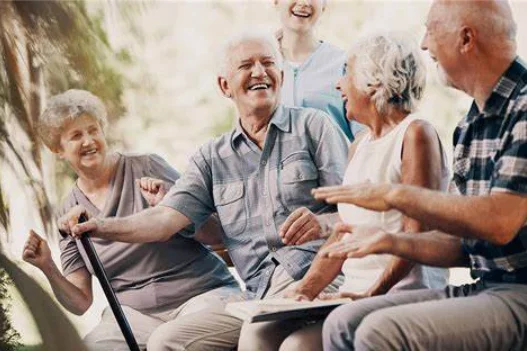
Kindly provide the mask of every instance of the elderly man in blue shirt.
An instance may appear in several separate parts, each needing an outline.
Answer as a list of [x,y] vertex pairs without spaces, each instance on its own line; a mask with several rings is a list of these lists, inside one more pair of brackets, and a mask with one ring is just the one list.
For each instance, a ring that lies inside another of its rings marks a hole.
[[[107,219],[92,218],[88,222],[69,227],[72,235],[77,236],[88,231],[97,237],[127,242],[150,242],[166,240],[192,222],[198,229],[213,212],[217,212],[225,233],[223,239],[236,268],[246,285],[248,298],[278,297],[305,274],[321,244],[316,232],[299,230],[293,241],[283,242],[280,230],[283,223],[292,212],[301,208],[306,222],[316,213],[334,212],[335,208],[316,201],[309,192],[316,187],[341,184],[346,162],[347,142],[345,136],[322,111],[308,108],[287,108],[280,104],[280,93],[283,77],[278,46],[273,37],[255,33],[233,38],[225,47],[218,82],[222,94],[234,102],[239,120],[235,129],[201,146],[191,160],[186,172],[158,206],[128,217]],[[237,344],[243,322],[226,313],[221,305],[212,309],[178,319],[179,329],[172,328],[164,343],[168,349],[202,350],[211,349],[230,349]],[[247,342],[240,344],[240,349],[262,349],[275,347],[273,340],[266,345],[253,345],[251,337],[246,337]],[[247,335],[258,332],[248,327]]]

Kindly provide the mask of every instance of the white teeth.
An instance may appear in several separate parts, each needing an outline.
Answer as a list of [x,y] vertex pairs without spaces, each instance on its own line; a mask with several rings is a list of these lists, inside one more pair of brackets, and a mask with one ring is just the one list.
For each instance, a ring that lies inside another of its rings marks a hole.
[[252,86],[248,89],[251,90],[267,89],[268,87],[268,85],[266,84],[256,84]]
[[91,155],[96,153],[98,151],[94,149],[95,150],[90,150],[83,153],[83,155]]
[[311,14],[306,12],[298,11],[292,11],[293,15],[299,17],[306,18],[310,17]]

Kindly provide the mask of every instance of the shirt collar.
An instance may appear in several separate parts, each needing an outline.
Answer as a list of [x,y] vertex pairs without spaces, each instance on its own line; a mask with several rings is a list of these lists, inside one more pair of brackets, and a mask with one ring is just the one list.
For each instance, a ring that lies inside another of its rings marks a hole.
[[[288,112],[281,103],[280,103],[273,113],[273,115],[269,123],[284,132],[291,132],[291,120]],[[235,129],[233,132],[231,139],[233,143],[240,137],[246,135],[242,128],[240,119],[239,117]]]
[[517,89],[518,85],[522,83],[522,79],[527,72],[527,68],[524,62],[517,56],[501,77],[493,89],[491,94],[485,103],[484,110],[480,112],[474,100],[467,116],[468,120],[472,121],[481,115],[483,118],[490,117],[504,117],[504,108],[506,108],[507,103],[511,97],[513,92]]

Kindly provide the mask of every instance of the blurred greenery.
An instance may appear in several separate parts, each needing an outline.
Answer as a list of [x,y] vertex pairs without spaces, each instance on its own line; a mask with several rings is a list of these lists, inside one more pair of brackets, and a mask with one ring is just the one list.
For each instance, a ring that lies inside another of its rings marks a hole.
[[20,335],[13,327],[10,321],[9,314],[9,308],[10,308],[8,292],[8,286],[12,284],[11,280],[4,269],[0,267],[0,350],[5,351],[12,351],[17,350],[20,345]]

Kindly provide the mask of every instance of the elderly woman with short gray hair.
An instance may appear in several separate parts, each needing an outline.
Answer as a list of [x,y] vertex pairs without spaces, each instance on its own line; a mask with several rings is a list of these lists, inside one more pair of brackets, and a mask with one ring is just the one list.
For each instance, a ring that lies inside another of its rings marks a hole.
[[[350,52],[347,62],[347,72],[337,84],[346,105],[347,117],[353,119],[367,127],[349,148],[349,162],[342,184],[352,184],[364,182],[409,184],[434,189],[446,189],[449,174],[444,153],[438,136],[433,127],[418,115],[416,108],[425,88],[426,72],[416,43],[399,34],[373,34],[358,40]],[[447,270],[418,265],[393,256],[385,255],[343,260],[329,259],[317,255],[308,273],[288,296],[298,300],[327,299],[346,297],[356,299],[385,294],[404,289],[439,288],[446,284]],[[353,231],[353,225],[380,227],[389,232],[418,232],[423,229],[421,224],[397,211],[379,212],[369,211],[349,204],[339,204],[339,212],[332,219],[332,223],[317,224],[321,227],[327,227],[341,221],[345,222],[337,227],[341,230],[332,234],[325,245],[342,240]],[[322,348],[322,321],[309,323],[303,328],[290,335],[281,345],[281,350],[318,350]],[[345,275],[345,281],[336,295],[318,294],[341,272]],[[289,228],[293,228],[298,220],[292,218],[288,222]],[[286,241],[296,233],[287,232]]]
[[[157,204],[164,195],[164,188],[169,187],[179,178],[179,174],[160,157],[154,154],[128,155],[109,151],[105,136],[107,123],[106,110],[101,100],[91,93],[81,90],[68,90],[62,94],[52,97],[40,119],[39,129],[43,142],[61,158],[68,162],[78,176],[75,185],[64,201],[60,214],[66,214],[59,221],[59,227],[66,232],[69,227],[64,223],[81,214],[74,211],[82,206],[90,216],[99,218],[128,216]],[[211,305],[221,304],[223,296],[238,291],[237,286],[224,263],[199,242],[175,234],[165,242],[140,244],[121,243],[93,237],[93,243],[140,346],[152,350],[163,350],[172,334],[165,331],[178,329],[177,317],[196,312]],[[59,302],[69,311],[78,315],[83,315],[92,304],[92,270],[82,246],[70,236],[62,238],[60,242],[62,273],[53,262],[48,244],[32,230],[23,251],[23,259],[41,270],[47,277]],[[127,345],[108,307],[103,313],[101,322],[84,338],[89,350],[128,350]],[[200,231],[198,238],[215,237],[219,239],[222,231],[212,218]]]

